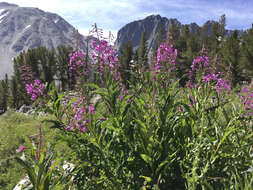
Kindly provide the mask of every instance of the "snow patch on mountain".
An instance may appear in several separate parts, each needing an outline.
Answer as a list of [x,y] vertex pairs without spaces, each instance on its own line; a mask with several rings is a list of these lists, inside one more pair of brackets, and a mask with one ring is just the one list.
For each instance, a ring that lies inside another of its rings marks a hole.
[[32,26],[30,25],[29,25],[25,27],[24,30],[28,29],[28,28]]
[[5,12],[5,9],[0,9],[0,24],[3,20],[5,16],[6,17],[8,15],[8,11]]

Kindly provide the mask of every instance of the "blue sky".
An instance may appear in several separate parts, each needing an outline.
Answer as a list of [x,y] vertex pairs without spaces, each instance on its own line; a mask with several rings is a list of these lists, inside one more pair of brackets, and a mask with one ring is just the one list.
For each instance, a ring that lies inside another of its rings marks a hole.
[[151,14],[159,14],[162,16],[169,18],[177,18],[182,24],[187,24],[194,22],[201,26],[208,20],[214,20],[218,21],[222,14],[226,14],[227,22],[227,29],[245,29],[250,28],[253,22],[253,0],[2,0],[6,2],[17,4],[20,6],[32,7],[36,7],[46,11],[57,13],[75,27],[83,34],[85,35],[94,23],[97,23],[98,27],[103,28],[106,35],[109,30],[114,34],[116,34],[118,30],[126,24],[135,20],[142,19]]

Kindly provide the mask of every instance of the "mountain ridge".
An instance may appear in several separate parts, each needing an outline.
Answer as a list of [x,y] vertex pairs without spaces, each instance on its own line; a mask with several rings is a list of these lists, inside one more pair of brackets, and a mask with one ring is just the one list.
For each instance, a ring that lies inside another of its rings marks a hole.
[[[0,2],[0,64],[1,68],[0,73],[0,79],[4,77],[6,72],[10,76],[13,72],[12,59],[17,56],[20,52],[24,51],[41,46],[44,46],[49,49],[55,48],[58,46],[63,45],[75,47],[76,38],[77,34],[77,30],[70,24],[61,17],[54,13],[46,12],[37,8],[23,7],[19,7],[18,5]],[[86,48],[85,40],[88,38],[78,33],[79,37],[79,48],[83,50]]]
[[[180,33],[185,25],[189,26],[190,33],[195,33],[197,29],[201,30],[204,25],[206,24],[208,33],[210,35],[212,25],[215,23],[219,23],[217,21],[209,20],[204,23],[203,26],[200,26],[194,22],[193,22],[189,24],[183,24],[175,18],[169,18],[160,16],[162,15],[156,14],[157,15],[152,15],[148,16],[143,19],[137,20],[129,23],[124,26],[118,31],[114,46],[118,51],[122,48],[124,43],[130,41],[132,42],[132,44],[134,51],[138,49],[141,36],[142,32],[146,32],[147,44],[149,54],[150,52],[155,46],[158,35],[158,31],[160,26],[161,26],[163,31],[165,34],[167,33],[169,28],[173,25],[175,25],[179,27]],[[233,30],[226,30],[226,35],[231,35]],[[238,31],[241,35],[242,31],[242,30]]]

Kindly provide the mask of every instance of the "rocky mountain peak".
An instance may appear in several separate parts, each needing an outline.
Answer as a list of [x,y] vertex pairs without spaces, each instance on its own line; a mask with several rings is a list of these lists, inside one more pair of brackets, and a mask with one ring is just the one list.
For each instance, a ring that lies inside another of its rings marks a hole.
[[[146,33],[147,44],[149,55],[151,51],[154,47],[155,47],[159,29],[161,27],[164,34],[166,34],[171,27],[175,26],[179,27],[180,34],[181,33],[184,26],[186,25],[189,27],[189,31],[194,34],[198,31],[199,32],[201,32],[202,28],[197,24],[195,22],[188,24],[181,24],[178,20],[174,18],[170,19],[163,17],[159,15],[151,15],[144,18],[145,19],[135,21],[127,24],[118,31],[117,38],[114,45],[117,50],[120,50],[126,42],[131,41],[134,50],[137,50],[139,46],[140,41],[142,32]],[[209,20],[203,25],[207,25],[207,29],[208,35],[210,35],[213,24],[218,23],[215,21]],[[231,30],[226,30],[226,35],[230,35],[231,34]],[[242,34],[241,30],[239,33]]]
[[[7,3],[0,3],[0,68],[0,80],[6,73],[11,75],[13,70],[12,62],[12,58],[17,56],[22,51],[38,47],[39,46],[43,46],[49,49],[54,48],[60,45],[72,46],[73,47],[75,46],[76,38],[76,29],[57,14],[46,12],[37,8],[23,7]],[[86,37],[79,35],[79,47],[82,49],[86,49],[85,41]]]
[[8,7],[10,8],[11,7],[17,7],[19,6],[15,4],[11,4],[6,2],[0,2],[0,7],[4,8],[3,7],[9,8]]
[[128,24],[121,28],[118,32],[117,38],[115,42],[115,48],[118,50],[123,47],[124,42],[132,41],[132,44],[135,51],[138,48],[142,32],[145,32],[146,34],[148,49],[148,51],[152,51],[150,50],[155,46],[158,33],[160,27],[162,27],[162,29],[166,34],[168,30],[168,29],[172,27],[174,25],[180,27],[178,28],[182,28],[182,24],[176,19],[168,19],[159,15],[151,15],[141,20],[135,21]]

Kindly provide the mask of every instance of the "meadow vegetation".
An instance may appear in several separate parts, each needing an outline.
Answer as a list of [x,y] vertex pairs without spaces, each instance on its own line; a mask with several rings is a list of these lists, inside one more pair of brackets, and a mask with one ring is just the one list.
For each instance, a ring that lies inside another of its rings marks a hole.
[[[1,150],[4,154],[3,159],[8,159],[10,171],[7,175],[13,175],[12,181],[17,179],[16,174],[28,175],[34,190],[63,189],[151,189],[158,190],[183,189],[252,189],[253,183],[252,165],[253,137],[252,113],[253,105],[253,86],[249,84],[241,86],[234,76],[235,72],[225,72],[215,57],[210,56],[204,47],[194,58],[189,66],[181,62],[182,58],[181,50],[177,50],[169,41],[161,41],[154,52],[151,64],[146,64],[145,43],[140,48],[137,61],[132,65],[126,65],[133,60],[128,57],[131,53],[131,44],[126,44],[122,55],[118,56],[106,40],[99,38],[92,42],[90,52],[84,52],[77,50],[70,53],[68,67],[68,85],[62,90],[56,89],[54,84],[49,81],[41,79],[32,67],[23,60],[21,70],[16,70],[19,77],[23,79],[24,101],[32,102],[37,111],[50,114],[37,120],[33,118],[9,112],[10,116],[1,116],[0,122],[6,141],[1,142]],[[35,141],[24,140],[27,134],[36,133],[37,125],[41,131]],[[74,164],[74,169],[66,173],[61,166],[67,161]],[[100,96],[99,101],[94,101],[94,96]],[[9,157],[15,155],[15,148],[17,152],[13,159]]]

